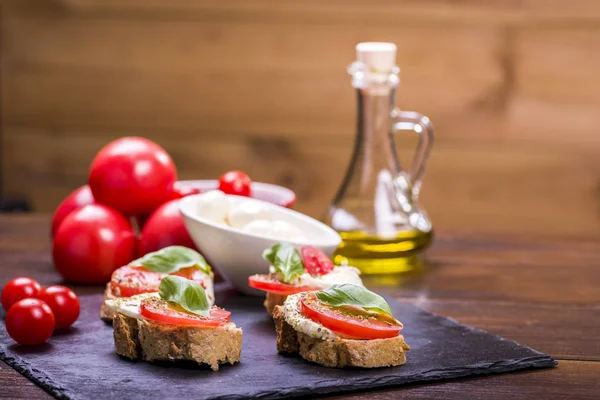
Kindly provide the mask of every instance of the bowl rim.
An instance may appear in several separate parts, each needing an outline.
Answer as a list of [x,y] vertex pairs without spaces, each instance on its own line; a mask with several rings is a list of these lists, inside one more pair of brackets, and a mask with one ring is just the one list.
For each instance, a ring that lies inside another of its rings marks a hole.
[[265,205],[268,207],[277,207],[280,212],[291,215],[292,217],[300,219],[310,224],[318,226],[321,230],[325,231],[331,240],[314,241],[316,240],[299,241],[291,240],[278,240],[277,238],[266,236],[244,231],[238,228],[216,222],[191,213],[184,209],[184,204],[192,202],[196,199],[206,194],[207,192],[188,196],[181,198],[178,207],[181,215],[199,223],[206,225],[225,231],[240,235],[268,241],[277,241],[289,243],[293,245],[325,247],[338,247],[343,240],[337,231],[320,221],[300,212],[266,201],[249,197],[233,195],[225,195],[229,197],[241,198],[245,201],[257,202]]
[[[295,204],[297,197],[294,191],[286,187],[274,184],[262,182],[253,182],[251,184],[251,188],[255,188],[267,192],[276,192],[280,194],[282,198],[282,201],[275,203],[271,203],[287,208],[291,208]],[[218,189],[218,179],[194,179],[192,180],[178,180],[175,184],[192,185],[197,184],[214,186],[215,187],[208,190]]]

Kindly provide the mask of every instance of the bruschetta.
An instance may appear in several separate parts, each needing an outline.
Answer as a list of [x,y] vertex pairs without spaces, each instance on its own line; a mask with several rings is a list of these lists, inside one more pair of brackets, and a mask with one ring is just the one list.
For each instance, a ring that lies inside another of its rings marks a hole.
[[179,276],[167,276],[162,279],[158,292],[135,295],[131,297],[108,300],[106,305],[114,314],[114,341],[117,354],[133,360],[158,361],[172,361],[187,360],[209,365],[215,371],[223,364],[232,364],[239,362],[242,342],[242,330],[230,321],[230,312],[210,304],[206,293],[199,283]]
[[106,306],[106,301],[118,298],[126,298],[145,293],[153,293],[158,291],[162,278],[171,275],[184,277],[197,282],[203,287],[209,300],[210,304],[214,304],[214,277],[211,268],[199,253],[191,249],[180,246],[169,246],[158,251],[150,253],[114,271],[104,293],[104,297],[101,307],[100,318],[107,322],[113,322],[113,313],[110,308]]
[[264,305],[269,315],[277,305],[282,305],[289,295],[309,291],[314,291],[328,288],[336,284],[348,283],[363,286],[359,269],[349,266],[335,266],[329,257],[318,249],[306,245],[299,250],[287,243],[279,243],[264,251],[263,256],[270,264],[269,274],[261,274],[249,276],[249,286],[266,292],[266,297]]
[[273,313],[277,334],[277,348],[279,352],[298,354],[306,360],[328,367],[352,367],[371,368],[397,366],[406,363],[406,353],[410,348],[401,334],[402,324],[395,319],[389,306],[383,298],[361,286],[349,284],[342,284],[321,291],[300,293],[288,296],[283,306],[276,306]]

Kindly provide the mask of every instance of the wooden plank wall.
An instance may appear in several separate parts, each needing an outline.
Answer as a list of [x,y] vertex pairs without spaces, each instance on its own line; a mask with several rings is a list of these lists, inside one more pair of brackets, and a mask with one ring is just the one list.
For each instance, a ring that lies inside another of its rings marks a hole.
[[[322,213],[336,189],[350,155],[354,131],[354,94],[344,67],[353,59],[354,44],[366,40],[392,41],[398,44],[402,83],[398,96],[398,105],[430,115],[438,132],[421,199],[438,229],[475,229],[503,233],[515,230],[544,234],[600,234],[600,3],[593,0],[514,0],[328,1],[312,0],[283,2],[252,0],[209,1],[199,0],[10,0],[2,2],[2,177],[5,195],[25,195],[39,211],[51,211],[70,190],[85,182],[89,163],[96,151],[109,140],[124,135],[143,135],[162,144],[172,155],[183,178],[211,178],[232,167],[246,170],[257,180],[287,185],[298,192],[298,209],[316,216]],[[414,140],[408,138],[400,143],[402,157],[409,159]]]

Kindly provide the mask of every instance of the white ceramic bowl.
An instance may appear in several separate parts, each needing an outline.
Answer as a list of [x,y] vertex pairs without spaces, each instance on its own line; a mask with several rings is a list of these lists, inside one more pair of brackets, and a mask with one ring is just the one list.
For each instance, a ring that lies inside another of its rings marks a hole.
[[[255,274],[263,274],[268,273],[269,263],[262,258],[262,252],[280,241],[276,238],[268,237],[246,232],[230,226],[209,220],[197,215],[198,203],[205,194],[186,196],[180,200],[180,211],[189,234],[202,253],[212,265],[240,291],[246,294],[257,295],[262,293],[248,286],[248,276]],[[341,238],[337,232],[326,225],[301,213],[261,200],[237,196],[228,196],[231,200],[258,203],[264,205],[273,219],[283,220],[298,227],[308,240],[303,242],[287,241],[297,247],[309,245],[320,249],[328,255],[332,254],[341,242]]]
[[[294,192],[286,187],[260,182],[252,182],[251,186],[252,192],[252,197],[282,206],[288,208],[292,208],[296,200],[296,196]],[[199,189],[203,192],[216,189],[218,188],[218,180],[183,180],[176,182],[175,185],[179,187],[190,187]]]

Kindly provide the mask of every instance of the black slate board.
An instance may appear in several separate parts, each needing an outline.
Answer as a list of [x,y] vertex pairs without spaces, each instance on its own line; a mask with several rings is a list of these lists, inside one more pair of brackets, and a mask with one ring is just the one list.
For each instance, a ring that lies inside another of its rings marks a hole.
[[258,397],[266,399],[299,396],[309,396],[381,388],[413,383],[513,371],[521,369],[551,367],[557,364],[550,356],[521,345],[427,312],[410,305],[389,301],[394,313],[405,325],[403,333],[411,348],[406,366],[376,369],[332,369],[309,363],[298,357],[278,355],[275,346],[274,324],[262,307],[262,299],[235,295],[221,304],[232,312],[232,320],[243,329],[242,363],[231,366],[222,366],[218,372],[187,364],[152,364],[121,359],[114,351],[112,328],[99,320],[100,295],[81,296],[82,312],[79,320],[70,332],[56,335],[46,344],[35,348],[28,348],[14,344],[4,329],[0,329],[0,358],[58,398],[75,399],[159,398],[200,399],[228,399]]

